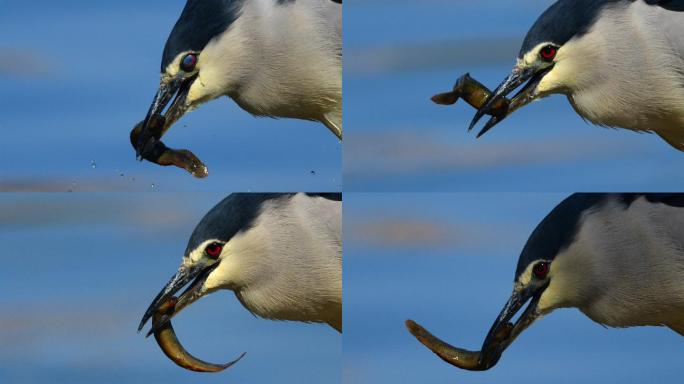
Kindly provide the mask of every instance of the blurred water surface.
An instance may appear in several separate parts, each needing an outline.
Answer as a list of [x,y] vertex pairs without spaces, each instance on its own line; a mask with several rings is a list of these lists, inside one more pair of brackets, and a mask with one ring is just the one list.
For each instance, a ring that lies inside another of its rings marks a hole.
[[588,319],[575,309],[558,310],[536,322],[518,338],[504,354],[497,366],[486,372],[468,372],[446,364],[424,347],[409,334],[404,325],[405,319],[413,319],[453,345],[474,350],[479,349],[490,327],[510,295],[518,256],[531,232],[546,214],[566,196],[555,194],[364,194],[350,193],[345,195],[345,260],[344,271],[345,325],[343,382],[351,384],[410,383],[586,383],[608,384],[671,383],[681,382],[684,344],[681,336],[666,328],[648,327],[621,329],[606,329]]
[[131,128],[145,116],[159,83],[159,65],[164,42],[185,4],[185,0],[119,1],[52,0],[20,1],[0,0],[0,49],[4,56],[0,69],[0,190],[99,191],[206,191],[341,190],[341,144],[324,126],[310,122],[290,120],[257,119],[243,111],[227,98],[211,102],[180,120],[169,132],[164,140],[169,147],[190,149],[209,166],[209,179],[197,180],[182,170],[137,162],[128,138]]
[[140,318],[157,293],[175,272],[180,262],[191,232],[206,212],[225,196],[207,193],[66,194],[0,194],[0,241],[2,245],[0,285],[0,383],[227,383],[335,383],[340,381],[341,359],[341,336],[329,326],[270,321],[256,318],[241,306],[230,291],[214,293],[195,303],[174,320],[174,326],[181,341],[190,352],[207,361],[225,362],[247,351],[245,358],[225,372],[216,374],[198,374],[177,367],[163,355],[154,340],[136,332]]
[[540,192],[640,190],[657,191],[677,191],[684,188],[683,164],[684,156],[655,136],[592,126],[576,115],[565,97],[554,96],[528,106],[512,115],[479,140],[465,131],[476,111],[462,103],[448,107],[434,105],[430,100],[431,95],[450,90],[458,77],[467,72],[491,89],[497,86],[511,70],[524,35],[537,18],[553,1],[549,0],[427,0],[423,1],[353,0],[345,2],[345,119],[347,130],[344,169],[346,191],[483,191]]

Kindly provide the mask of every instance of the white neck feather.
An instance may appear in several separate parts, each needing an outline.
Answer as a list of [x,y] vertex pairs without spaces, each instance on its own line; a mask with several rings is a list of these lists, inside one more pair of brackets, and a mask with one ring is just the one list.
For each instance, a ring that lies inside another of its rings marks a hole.
[[566,251],[558,255],[552,264],[553,277],[540,305],[546,313],[558,307],[577,307],[593,320],[606,325],[620,327],[640,325],[667,325],[682,332],[684,323],[684,239],[680,233],[684,225],[684,209],[660,204],[651,204],[640,198],[627,209],[621,205],[612,203],[600,211],[586,214],[583,218],[583,224],[576,240]]
[[655,6],[650,6],[641,1],[635,1],[626,9],[607,7],[588,34],[568,42],[559,50],[559,62],[539,86],[545,91],[566,93],[575,110],[583,117],[596,124],[640,131],[655,131],[664,136],[671,136],[673,129],[681,137],[684,120],[684,83],[682,76],[684,65],[681,55],[684,50],[684,38],[680,31],[669,31],[668,26],[681,25],[682,16]]
[[[241,15],[222,37],[209,43],[202,53],[199,84],[191,90],[190,99],[202,102],[224,95],[230,96],[244,109],[255,115],[296,118],[321,121],[333,119],[341,115],[342,96],[341,41],[341,7],[329,0],[299,0],[283,5],[274,6],[275,0],[250,0],[245,2]],[[342,127],[340,121],[335,123]]]
[[207,283],[220,285],[222,280],[229,283],[223,287],[233,289],[243,305],[254,314],[271,319],[327,323],[341,331],[342,327],[342,276],[341,203],[321,198],[312,198],[298,193],[285,204],[280,201],[266,201],[264,210],[252,228],[235,236],[227,245],[229,254],[220,264]]

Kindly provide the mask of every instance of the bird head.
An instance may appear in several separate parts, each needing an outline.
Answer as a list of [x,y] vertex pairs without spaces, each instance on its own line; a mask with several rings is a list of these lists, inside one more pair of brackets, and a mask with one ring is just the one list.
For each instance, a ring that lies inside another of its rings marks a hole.
[[180,266],[175,274],[156,296],[142,318],[139,327],[139,331],[160,306],[182,289],[188,286],[179,297],[174,310],[167,315],[169,320],[183,309],[204,296],[221,289],[237,290],[270,272],[268,260],[264,260],[267,253],[263,248],[262,236],[263,228],[257,224],[263,202],[277,196],[262,194],[232,194],[209,211],[195,229],[189,241]]
[[[164,132],[186,113],[196,108],[203,103],[224,95],[230,86],[230,79],[215,73],[227,65],[224,57],[238,54],[241,40],[234,36],[233,25],[239,17],[243,2],[222,0],[188,0],[184,9],[168,38],[162,55],[160,85],[146,116],[136,147],[139,156],[152,136],[150,132],[150,122],[153,116],[165,117]],[[224,39],[231,40],[227,44]]]
[[[624,6],[621,2],[613,1],[573,0],[559,0],[542,14],[526,35],[512,71],[494,91],[483,107],[479,109],[470,125],[471,130],[483,116],[487,114],[497,102],[522,86],[520,90],[510,101],[509,114],[536,100],[552,94],[568,94],[577,87],[577,83],[586,77],[586,66],[597,65],[596,55],[600,54],[600,47],[593,43],[595,34],[589,34],[603,10],[610,6]],[[489,120],[479,134],[481,136],[503,120],[502,116]]]
[[[482,349],[482,359],[490,366],[495,365],[504,350],[528,327],[540,317],[558,308],[580,306],[584,299],[591,296],[591,287],[586,283],[591,281],[589,253],[584,249],[580,231],[584,231],[582,224],[587,214],[604,202],[607,196],[599,194],[575,194],[566,199],[547,215],[532,233],[522,251],[518,261],[512,294],[492,326],[484,342]],[[497,336],[497,331],[507,326],[512,329],[505,341]],[[511,321],[522,311],[515,322]]]
[[175,309],[166,313],[166,318],[155,326],[157,330],[183,309],[206,295],[222,289],[232,290],[245,308],[257,316],[274,319],[326,323],[341,331],[341,241],[340,237],[341,194],[245,193],[238,193],[229,196],[209,211],[196,227],[189,241],[180,266],[175,274],[157,295],[145,313],[139,325],[139,331],[158,309],[162,305],[183,288],[188,286],[178,298]]

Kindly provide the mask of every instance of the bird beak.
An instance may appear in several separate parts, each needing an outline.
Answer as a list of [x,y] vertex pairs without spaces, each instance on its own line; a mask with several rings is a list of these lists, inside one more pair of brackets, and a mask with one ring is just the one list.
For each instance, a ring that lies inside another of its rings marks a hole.
[[[136,155],[140,161],[144,154],[152,149],[154,145],[161,137],[165,131],[187,112],[187,105],[186,101],[189,90],[197,75],[185,78],[180,74],[168,80],[162,80],[156,94],[145,118],[142,124],[142,128],[138,137],[136,145]],[[152,127],[151,121],[160,117],[164,118],[164,123],[162,127]],[[173,98],[173,100],[165,115],[163,112]]]
[[511,73],[492,93],[492,95],[482,107],[478,110],[469,127],[469,131],[473,129],[480,119],[487,114],[491,114],[493,107],[522,84],[529,80],[529,82],[511,99],[508,111],[505,116],[494,114],[478,134],[478,138],[483,135],[513,112],[538,98],[537,86],[545,75],[553,68],[553,65],[545,66],[533,65],[525,68],[516,65]]
[[[419,341],[444,361],[459,368],[474,371],[485,371],[496,365],[504,351],[517,337],[521,333],[539,317],[537,306],[542,293],[546,289],[546,285],[536,288],[532,287],[519,292],[514,292],[488,333],[486,337],[481,351],[470,351],[452,346],[433,335],[424,328],[412,320],[407,320],[406,325],[409,331]],[[529,300],[530,303],[514,325],[510,321]]]
[[[548,285],[538,287],[528,287],[519,292],[515,290],[489,331],[482,346],[481,359],[480,363],[488,369],[494,366],[499,360],[506,348],[528,327],[540,316],[537,306],[541,296]],[[511,323],[512,319],[522,308],[529,301],[528,305],[515,323]],[[506,337],[501,337],[500,329],[508,329]]]
[[192,281],[186,290],[180,295],[173,311],[167,311],[162,319],[154,324],[152,330],[148,333],[146,337],[152,334],[155,330],[159,329],[168,323],[171,319],[175,315],[188,305],[192,303],[207,293],[203,288],[204,283],[209,275],[220,263],[215,263],[209,266],[199,265],[191,267],[181,266],[177,272],[166,285],[158,294],[146,311],[138,327],[138,332],[140,332],[149,319],[154,315],[156,311],[182,288]]

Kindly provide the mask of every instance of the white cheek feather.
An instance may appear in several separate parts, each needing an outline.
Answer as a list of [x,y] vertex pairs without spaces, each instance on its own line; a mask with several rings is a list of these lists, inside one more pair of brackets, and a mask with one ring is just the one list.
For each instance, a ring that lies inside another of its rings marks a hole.
[[274,6],[274,0],[252,0],[246,2],[240,16],[225,34],[209,43],[201,53],[199,61],[199,78],[192,86],[188,95],[189,105],[193,108],[200,104],[224,95],[231,97],[244,109],[255,115],[298,118],[312,120],[341,119],[341,102],[342,98],[341,67],[341,13],[338,6],[328,0],[299,0],[290,4]]
[[210,274],[205,284],[207,289],[226,288],[234,290],[241,303],[254,314],[265,318],[327,323],[341,330],[342,289],[341,260],[342,245],[341,238],[341,203],[321,198],[311,198],[300,194],[295,196],[285,205],[266,202],[263,211],[251,229],[235,235],[224,248],[224,255],[218,268]]
[[[554,68],[542,78],[541,82],[537,86],[536,91],[541,98],[553,93],[560,93],[564,86],[559,80],[559,72],[561,72],[558,67],[562,63],[564,48],[560,48],[556,57],[556,63]],[[540,52],[543,48],[554,43],[550,42],[545,42],[537,45],[524,55],[522,59],[517,59],[517,67],[524,68],[544,66],[551,65],[551,64],[541,61]]]
[[263,255],[270,255],[270,251],[266,236],[266,232],[261,226],[257,225],[253,229],[236,234],[224,247],[222,260],[216,270],[210,274],[205,282],[207,289],[212,290],[220,288],[233,289],[251,284],[253,282],[262,280],[270,274],[274,272],[269,263],[271,260]]
[[565,44],[558,50],[553,69],[543,77],[538,86],[537,91],[544,96],[551,94],[568,94],[572,92],[576,89],[591,85],[588,78],[583,75],[586,71],[583,66],[592,64],[598,58],[592,57],[592,52],[583,52],[580,57],[576,57],[579,50],[575,40],[571,40]]
[[550,44],[550,42],[545,42],[539,44],[532,49],[524,55],[522,59],[518,59],[518,66],[529,67],[535,64],[539,59],[539,53],[542,49],[544,47]]
[[592,298],[593,278],[592,270],[594,262],[592,250],[587,248],[587,243],[581,236],[571,247],[559,253],[551,264],[549,275],[550,283],[540,298],[538,307],[541,313],[545,314],[559,308],[570,307],[580,307]]
[[582,217],[583,224],[575,242],[566,250],[557,256],[552,264],[551,283],[540,302],[540,308],[546,312],[559,307],[577,307],[593,320],[609,326],[622,327],[640,325],[666,325],[680,332],[684,331],[684,240],[680,232],[684,225],[684,209],[648,202],[643,198],[639,198],[627,209],[619,204],[611,203],[599,211],[586,214]]
[[515,290],[518,291],[522,290],[525,287],[529,285],[532,279],[532,271],[534,264],[532,262],[520,276],[514,287]]

